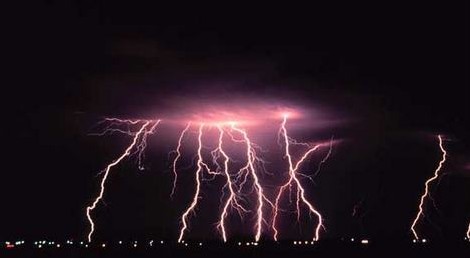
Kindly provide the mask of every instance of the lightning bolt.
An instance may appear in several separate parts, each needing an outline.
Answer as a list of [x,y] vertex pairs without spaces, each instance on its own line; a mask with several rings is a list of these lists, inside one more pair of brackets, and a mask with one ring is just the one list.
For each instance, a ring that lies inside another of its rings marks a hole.
[[176,155],[173,161],[172,169],[174,176],[173,185],[170,195],[171,199],[172,198],[176,190],[177,176],[177,168],[176,166],[178,161],[181,156],[181,151],[182,141],[184,136],[189,129],[191,125],[191,122],[189,122],[186,126],[181,133],[179,138],[178,139],[177,147],[175,151]]
[[201,172],[203,172],[203,166],[205,166],[205,163],[203,162],[202,151],[202,140],[203,130],[204,124],[202,123],[199,127],[198,139],[198,143],[197,158],[198,156],[197,164],[197,168],[195,177],[196,185],[196,189],[194,194],[193,199],[189,207],[186,209],[181,218],[182,227],[181,227],[179,236],[178,240],[179,244],[183,239],[185,231],[188,227],[188,223],[187,220],[190,213],[193,212],[198,202],[200,192],[201,180]]
[[224,131],[221,126],[218,126],[219,132],[218,146],[218,150],[224,159],[224,173],[227,181],[224,187],[227,187],[229,190],[229,196],[224,205],[222,211],[218,225],[220,229],[224,242],[228,241],[227,240],[226,230],[225,223],[225,219],[228,214],[228,208],[231,207],[236,209],[241,216],[242,212],[249,212],[245,208],[238,203],[237,199],[237,195],[229,173],[228,165],[230,160],[228,155],[225,152],[222,147],[223,143]]
[[[141,168],[140,162],[144,151],[146,147],[146,139],[149,134],[153,134],[157,126],[160,122],[160,120],[122,120],[114,118],[106,118],[105,121],[110,121],[114,123],[121,123],[135,125],[141,123],[143,123],[138,131],[134,133],[127,131],[121,131],[118,129],[113,129],[110,127],[106,128],[103,133],[116,132],[116,131],[125,133],[134,136],[131,143],[119,157],[109,164],[107,166],[103,172],[104,174],[101,181],[100,186],[100,190],[98,196],[94,200],[91,205],[86,208],[86,215],[90,225],[90,230],[87,237],[90,243],[95,229],[95,224],[91,216],[91,212],[96,208],[100,200],[102,200],[105,190],[105,186],[109,175],[112,168],[117,165],[125,158],[133,155],[137,153],[139,160],[139,168]],[[133,148],[136,151],[132,152]]]
[[446,160],[446,157],[447,153],[443,146],[443,139],[441,135],[438,135],[439,147],[442,153],[442,157],[432,177],[428,179],[425,183],[425,189],[424,193],[421,197],[420,199],[419,210],[411,226],[411,230],[414,236],[414,240],[419,240],[419,236],[415,228],[421,216],[425,216],[424,212],[423,211],[423,207],[426,197],[428,197],[429,193],[429,187],[431,183],[439,177],[439,173],[443,166]]
[[[322,222],[323,220],[321,215],[307,199],[305,196],[305,191],[300,182],[297,171],[300,166],[305,160],[308,156],[320,147],[320,145],[316,145],[308,149],[295,164],[293,163],[289,148],[291,142],[292,142],[288,135],[286,125],[288,116],[284,115],[283,121],[281,125],[280,132],[284,140],[285,156],[287,159],[289,167],[289,180],[285,184],[281,186],[275,200],[274,207],[274,212],[272,223],[272,228],[274,232],[274,240],[277,241],[278,239],[278,230],[276,226],[277,218],[279,215],[279,203],[282,196],[285,190],[293,184],[297,187],[297,197],[296,201],[297,213],[299,219],[300,207],[300,201],[305,204],[308,208],[310,212],[315,214],[318,220],[314,235],[313,240],[318,240],[320,236],[320,230],[323,226]],[[293,143],[298,144],[297,141]]]
[[[254,182],[253,183],[254,188],[257,194],[257,209],[256,214],[257,218],[255,226],[255,241],[259,241],[262,233],[262,226],[264,221],[263,214],[264,201],[266,201],[272,205],[274,205],[266,198],[258,176],[255,170],[255,163],[258,159],[252,143],[248,136],[246,131],[237,127],[232,122],[231,129],[236,132],[240,133],[243,138],[242,141],[246,143],[246,148],[247,162],[245,166],[241,168],[238,173],[239,175],[243,174],[243,171],[247,171],[247,175],[250,174]],[[240,191],[246,181],[246,175],[244,180],[240,185]]]
[[469,222],[467,233],[466,231],[467,239],[468,240],[470,241],[470,224]]
[[333,146],[334,140],[332,136],[331,138],[329,148],[327,153],[324,157],[320,162],[317,167],[317,169],[314,173],[311,178],[313,179],[314,178],[319,174],[323,165],[323,164],[327,162],[332,153]]

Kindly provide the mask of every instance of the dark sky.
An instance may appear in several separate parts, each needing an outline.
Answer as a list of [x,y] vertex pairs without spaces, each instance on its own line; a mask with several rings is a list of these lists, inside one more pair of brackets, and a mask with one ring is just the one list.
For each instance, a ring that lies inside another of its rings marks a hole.
[[[219,6],[182,5],[123,5],[108,1],[42,1],[28,8],[22,7],[11,21],[7,39],[12,44],[6,51],[11,80],[4,85],[3,110],[7,112],[3,129],[2,193],[3,203],[0,239],[49,237],[56,238],[83,238],[87,229],[84,208],[97,190],[97,172],[119,153],[128,139],[116,137],[97,138],[86,135],[103,116],[134,117],[151,115],[162,106],[166,98],[178,95],[197,97],[214,91],[226,98],[233,94],[264,98],[285,98],[298,101],[300,105],[320,105],[348,122],[321,134],[327,138],[332,134],[346,141],[338,147],[317,186],[311,189],[326,220],[328,238],[353,236],[410,238],[408,230],[425,179],[431,175],[440,156],[435,134],[445,134],[450,155],[443,179],[435,190],[439,211],[430,209],[432,224],[426,222],[422,224],[423,233],[432,238],[462,238],[470,219],[470,162],[468,52],[468,5],[421,3],[366,3],[298,5],[259,5],[223,4]],[[131,162],[120,169],[106,198],[107,205],[97,213],[101,237],[175,237],[178,225],[176,218],[186,204],[184,197],[179,201],[168,201],[170,176],[165,152],[174,146],[149,146],[151,172],[137,173]],[[199,215],[206,218],[194,223],[194,236],[209,237],[212,233],[210,215]],[[351,216],[352,206],[361,202],[362,220]]]

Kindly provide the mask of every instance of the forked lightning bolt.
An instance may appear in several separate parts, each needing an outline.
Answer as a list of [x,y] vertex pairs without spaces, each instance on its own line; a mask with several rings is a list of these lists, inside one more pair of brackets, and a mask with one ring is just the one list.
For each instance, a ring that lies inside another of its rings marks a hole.
[[[262,231],[263,218],[263,214],[264,200],[268,200],[265,196],[258,176],[256,173],[254,164],[257,158],[250,139],[249,138],[247,132],[243,130],[238,128],[234,124],[230,127],[235,131],[239,132],[242,136],[243,140],[246,144],[246,154],[247,162],[245,166],[238,172],[240,176],[243,171],[247,171],[252,178],[254,182],[254,187],[257,194],[257,210],[256,214],[257,218],[256,227],[255,240],[259,241]],[[244,184],[245,181],[241,182]]]
[[237,193],[234,185],[232,181],[232,178],[229,172],[229,163],[230,159],[223,149],[223,143],[224,131],[221,126],[218,126],[219,132],[220,132],[218,142],[218,150],[224,159],[224,172],[226,179],[226,183],[224,187],[227,187],[229,191],[229,196],[225,203],[223,207],[218,226],[220,228],[223,240],[225,243],[227,240],[227,236],[225,224],[225,220],[228,214],[228,208],[231,207],[237,210],[240,216],[242,216],[242,212],[249,212],[243,206],[239,204],[238,199]]
[[[95,225],[91,216],[91,212],[96,208],[99,202],[103,197],[105,190],[106,182],[108,178],[110,172],[112,168],[118,164],[125,158],[136,153],[138,154],[139,158],[139,168],[140,166],[140,160],[145,150],[147,136],[154,133],[156,127],[160,122],[160,120],[123,120],[112,118],[107,118],[106,121],[110,121],[116,123],[120,123],[136,125],[137,124],[142,123],[141,127],[137,132],[133,133],[127,132],[123,132],[134,136],[132,142],[118,158],[108,165],[103,172],[104,173],[100,184],[100,190],[98,196],[94,200],[91,205],[87,207],[86,212],[87,217],[90,224],[90,230],[87,238],[90,243],[95,229]],[[119,131],[119,129],[114,130],[110,127],[107,127],[104,132],[105,133]],[[136,151],[132,152],[133,148]]]
[[442,155],[442,157],[432,177],[428,179],[425,183],[425,189],[423,194],[420,199],[420,202],[418,208],[419,210],[411,226],[411,230],[413,234],[415,240],[420,240],[419,235],[417,231],[416,230],[416,226],[419,220],[422,216],[425,216],[424,211],[424,203],[427,197],[430,195],[429,190],[430,184],[439,177],[439,173],[443,166],[446,160],[446,157],[447,153],[444,147],[443,146],[443,139],[441,135],[438,135],[439,147],[441,151]]
[[318,240],[320,236],[320,230],[323,225],[323,219],[321,215],[307,199],[305,196],[305,190],[302,186],[300,181],[298,177],[298,169],[302,164],[308,156],[320,147],[320,145],[316,145],[308,149],[297,162],[294,166],[290,152],[290,145],[291,141],[288,135],[286,125],[288,116],[284,114],[284,118],[281,126],[280,133],[284,140],[284,144],[285,156],[288,162],[289,176],[289,180],[285,184],[281,186],[276,197],[274,205],[274,213],[272,223],[272,228],[274,232],[274,240],[277,241],[278,239],[277,219],[280,211],[279,208],[281,198],[285,190],[291,187],[293,183],[297,189],[297,197],[296,201],[297,213],[297,217],[300,212],[300,201],[305,204],[308,208],[310,212],[315,214],[318,220],[313,239]]

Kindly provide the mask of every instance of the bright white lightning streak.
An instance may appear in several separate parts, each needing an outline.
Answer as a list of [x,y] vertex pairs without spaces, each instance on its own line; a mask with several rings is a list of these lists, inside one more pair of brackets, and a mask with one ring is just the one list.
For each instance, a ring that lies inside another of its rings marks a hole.
[[183,239],[185,230],[189,227],[188,226],[187,218],[192,211],[193,211],[196,206],[198,202],[200,190],[201,181],[201,173],[203,169],[204,164],[202,154],[202,137],[204,124],[201,124],[199,128],[198,139],[198,148],[197,153],[198,157],[196,175],[196,188],[193,199],[190,205],[183,214],[181,218],[181,222],[183,226],[181,227],[179,236],[178,240],[179,244]]
[[230,193],[228,198],[225,203],[222,211],[218,225],[221,231],[224,243],[227,239],[225,225],[225,219],[228,213],[228,209],[230,206],[236,209],[241,216],[241,211],[249,212],[241,206],[237,201],[237,196],[229,172],[228,165],[230,160],[228,156],[222,148],[223,144],[224,131],[223,131],[222,127],[218,126],[219,132],[220,132],[218,142],[218,152],[223,155],[224,161],[224,173],[227,180],[226,185],[228,188]]
[[287,115],[285,115],[282,123],[280,131],[284,139],[285,156],[286,156],[288,161],[289,167],[289,179],[287,183],[281,186],[276,198],[274,206],[274,213],[273,217],[272,226],[274,233],[274,240],[277,241],[278,239],[278,231],[276,227],[276,223],[279,211],[279,203],[283,193],[288,186],[289,188],[294,180],[297,188],[297,216],[300,211],[299,209],[299,205],[300,200],[308,207],[310,212],[314,213],[318,217],[318,222],[315,231],[314,240],[318,240],[320,235],[320,230],[323,226],[322,222],[323,220],[321,215],[305,197],[305,191],[300,182],[297,176],[297,171],[299,167],[308,156],[320,147],[320,144],[309,148],[295,165],[293,164],[289,149],[290,143],[286,127],[287,119]]
[[[142,141],[139,145],[139,137],[141,141],[145,140],[147,135],[153,133],[156,127],[160,122],[160,120],[155,121],[153,126],[149,130],[147,127],[154,121],[150,120],[145,120],[144,124],[140,128],[135,134],[132,143],[125,149],[124,153],[106,167],[103,177],[100,184],[100,190],[99,194],[95,199],[91,205],[87,207],[86,212],[87,218],[90,224],[90,230],[87,238],[90,243],[94,232],[95,225],[91,216],[91,212],[96,208],[98,203],[103,197],[105,189],[105,185],[110,172],[113,167],[120,163],[123,159],[132,154],[131,151],[134,147],[142,146]],[[108,120],[112,121],[116,120],[117,121],[126,123],[137,124],[139,121],[123,120],[113,119],[109,118]],[[145,147],[145,144],[141,149],[142,151]]]
[[173,161],[172,172],[173,170],[174,177],[172,190],[170,194],[171,199],[172,198],[174,194],[176,189],[177,177],[177,170],[176,166],[177,162],[181,156],[181,152],[182,140],[184,136],[190,127],[191,126],[191,122],[189,122],[183,130],[180,135],[177,146],[176,151],[175,149],[176,156]]
[[257,211],[257,217],[256,228],[255,241],[259,241],[262,231],[263,217],[263,213],[264,201],[262,200],[267,200],[264,195],[262,187],[260,183],[254,167],[254,163],[256,159],[256,156],[253,149],[252,144],[250,140],[246,131],[236,127],[232,122],[231,129],[238,132],[242,135],[247,147],[246,154],[247,152],[247,162],[245,166],[239,170],[239,175],[244,170],[248,171],[252,177],[254,181],[254,186],[257,193],[257,199],[258,204]]
[[418,234],[415,228],[417,223],[422,215],[424,216],[423,209],[423,207],[425,199],[429,194],[429,187],[430,183],[435,180],[439,177],[439,173],[443,166],[446,160],[446,157],[447,153],[443,146],[443,140],[441,135],[438,135],[439,145],[440,149],[442,153],[442,157],[440,161],[438,166],[434,172],[434,175],[425,182],[425,189],[424,194],[420,197],[419,211],[416,216],[412,224],[411,229],[412,232],[415,240],[418,240],[419,238]]
[[466,231],[467,239],[468,240],[470,241],[470,224],[469,222],[467,233]]

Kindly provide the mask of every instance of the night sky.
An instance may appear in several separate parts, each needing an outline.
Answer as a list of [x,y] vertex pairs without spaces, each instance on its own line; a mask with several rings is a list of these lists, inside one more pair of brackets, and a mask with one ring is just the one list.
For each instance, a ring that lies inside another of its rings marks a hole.
[[[98,189],[98,172],[125,148],[130,138],[117,136],[91,137],[95,124],[105,116],[146,118],[165,114],[165,107],[172,98],[180,96],[194,100],[213,94],[227,101],[234,95],[262,99],[281,99],[325,113],[328,118],[339,122],[317,131],[299,130],[293,137],[303,139],[335,137],[342,140],[333,150],[333,154],[315,185],[309,184],[308,192],[325,218],[326,238],[354,237],[411,239],[409,227],[415,215],[424,182],[432,174],[440,158],[436,135],[443,134],[449,155],[439,185],[433,188],[437,210],[428,204],[429,220],[420,224],[421,233],[431,239],[462,239],[470,221],[470,92],[468,76],[468,5],[398,3],[376,4],[367,3],[296,5],[253,4],[189,5],[123,5],[109,1],[41,1],[27,8],[23,6],[19,15],[11,19],[8,40],[12,45],[6,51],[11,80],[3,85],[3,150],[1,172],[2,209],[0,239],[74,238],[84,239],[88,229],[84,211]],[[188,203],[192,189],[182,184],[175,200],[169,200],[171,177],[167,153],[175,147],[177,134],[168,134],[162,140],[156,135],[150,139],[146,162],[148,170],[138,172],[134,162],[127,162],[112,174],[105,202],[96,213],[99,239],[153,237],[175,239],[178,232],[178,218]],[[214,224],[219,209],[200,208],[188,237],[210,239],[218,237]],[[301,232],[293,226],[286,225],[286,238],[297,237],[309,238],[314,223],[306,223]],[[359,215],[351,216],[356,204]]]

